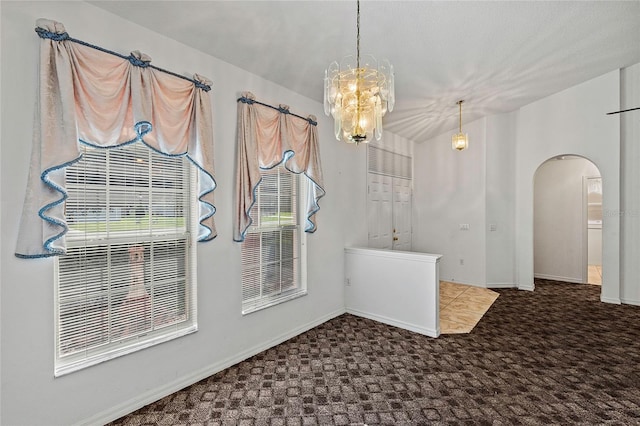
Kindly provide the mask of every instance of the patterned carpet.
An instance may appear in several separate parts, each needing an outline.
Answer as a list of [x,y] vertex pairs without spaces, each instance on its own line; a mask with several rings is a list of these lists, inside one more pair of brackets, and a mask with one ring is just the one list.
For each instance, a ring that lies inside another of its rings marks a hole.
[[493,424],[497,425],[540,424],[640,424],[640,307],[599,303],[600,286],[559,283],[536,279],[536,291],[498,290],[501,295],[470,334],[445,335],[435,339],[346,314],[325,323],[303,334],[115,421],[113,425],[354,425],[379,425]]

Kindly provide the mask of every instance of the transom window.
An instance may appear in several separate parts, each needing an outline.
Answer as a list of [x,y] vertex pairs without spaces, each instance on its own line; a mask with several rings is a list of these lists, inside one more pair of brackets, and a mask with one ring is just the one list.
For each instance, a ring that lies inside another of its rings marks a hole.
[[300,186],[300,177],[280,165],[272,169],[261,171],[262,179],[256,190],[256,200],[250,211],[250,215],[253,221],[242,244],[242,311],[244,315],[306,294],[305,247],[304,235],[300,225],[301,212],[299,208]]
[[196,301],[195,246],[192,238],[197,222],[192,204],[196,176],[186,158],[161,155],[139,142],[117,148],[105,149],[85,146],[82,160],[66,168],[67,191],[66,214],[69,229],[67,235],[67,254],[59,257],[56,263],[56,343],[55,374],[60,375],[196,331]]

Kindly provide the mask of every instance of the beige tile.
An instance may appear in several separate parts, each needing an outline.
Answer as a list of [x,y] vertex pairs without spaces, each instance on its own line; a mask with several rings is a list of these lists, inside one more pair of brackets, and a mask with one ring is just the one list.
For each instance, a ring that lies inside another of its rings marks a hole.
[[441,334],[451,334],[468,333],[472,330],[473,326],[469,325],[462,324],[447,320],[441,320],[440,323]]
[[440,313],[440,320],[447,320],[468,325],[475,326],[480,319],[481,319],[485,312],[476,312],[459,309],[455,309],[450,307],[443,309]]
[[469,288],[469,286],[463,284],[445,281],[440,281],[440,288],[451,289],[453,289],[463,291]]
[[478,294],[474,295],[467,292],[463,293],[454,300],[464,303],[468,303],[472,305],[476,305],[480,304],[484,310],[488,309],[493,302],[498,298],[498,294]]
[[448,308],[456,309],[465,311],[485,313],[488,309],[491,306],[492,302],[461,300],[458,298],[449,304],[448,303]]
[[453,297],[440,294],[440,307],[441,309],[445,307],[455,300],[457,298]]
[[592,284],[601,285],[602,279],[602,277],[601,266],[597,265],[589,265],[588,268],[588,278],[587,283]]
[[497,292],[483,288],[445,281],[440,281],[440,326],[442,334],[465,333],[470,333],[475,326],[499,295]]
[[440,295],[442,295],[450,297],[456,297],[463,293],[466,289],[455,286],[441,286],[440,289]]
[[488,296],[489,296],[497,298],[498,294],[498,293],[492,290],[484,288],[476,287],[470,287],[464,291],[465,296],[466,295]]

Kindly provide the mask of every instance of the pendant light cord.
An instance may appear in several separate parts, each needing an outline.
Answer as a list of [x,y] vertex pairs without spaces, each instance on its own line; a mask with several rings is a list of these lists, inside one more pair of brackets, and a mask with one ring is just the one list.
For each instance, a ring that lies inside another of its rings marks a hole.
[[459,133],[462,133],[461,126],[461,107],[463,102],[461,99],[459,102],[458,100],[459,110]]

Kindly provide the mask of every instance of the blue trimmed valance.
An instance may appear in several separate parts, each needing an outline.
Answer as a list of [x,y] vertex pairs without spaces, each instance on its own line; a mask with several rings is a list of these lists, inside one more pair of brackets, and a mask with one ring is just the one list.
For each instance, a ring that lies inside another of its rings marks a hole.
[[142,142],[159,153],[172,156],[186,156],[198,169],[199,228],[198,241],[208,241],[215,237],[213,194],[216,185],[213,175],[213,137],[211,104],[208,94],[211,82],[196,74],[193,80],[150,65],[151,58],[137,51],[125,56],[70,38],[61,23],[39,18],[36,31],[41,38],[39,84],[28,187],[25,199],[16,252],[17,257],[32,258],[64,254],[66,250],[65,235],[68,229],[65,216],[65,203],[67,196],[65,185],[65,168],[81,159],[81,143],[108,149],[130,143]]
[[312,116],[306,118],[291,113],[286,105],[275,107],[256,101],[251,92],[246,92],[238,99],[237,158],[237,172],[236,193],[237,205],[234,221],[234,240],[238,242],[244,241],[245,235],[252,222],[249,212],[255,201],[255,191],[261,179],[260,169],[267,170],[283,162],[286,169],[294,173],[303,173],[307,178],[308,187],[306,205],[306,220],[305,231],[311,233],[316,231],[315,215],[320,209],[318,200],[325,195],[318,142],[316,117]]

